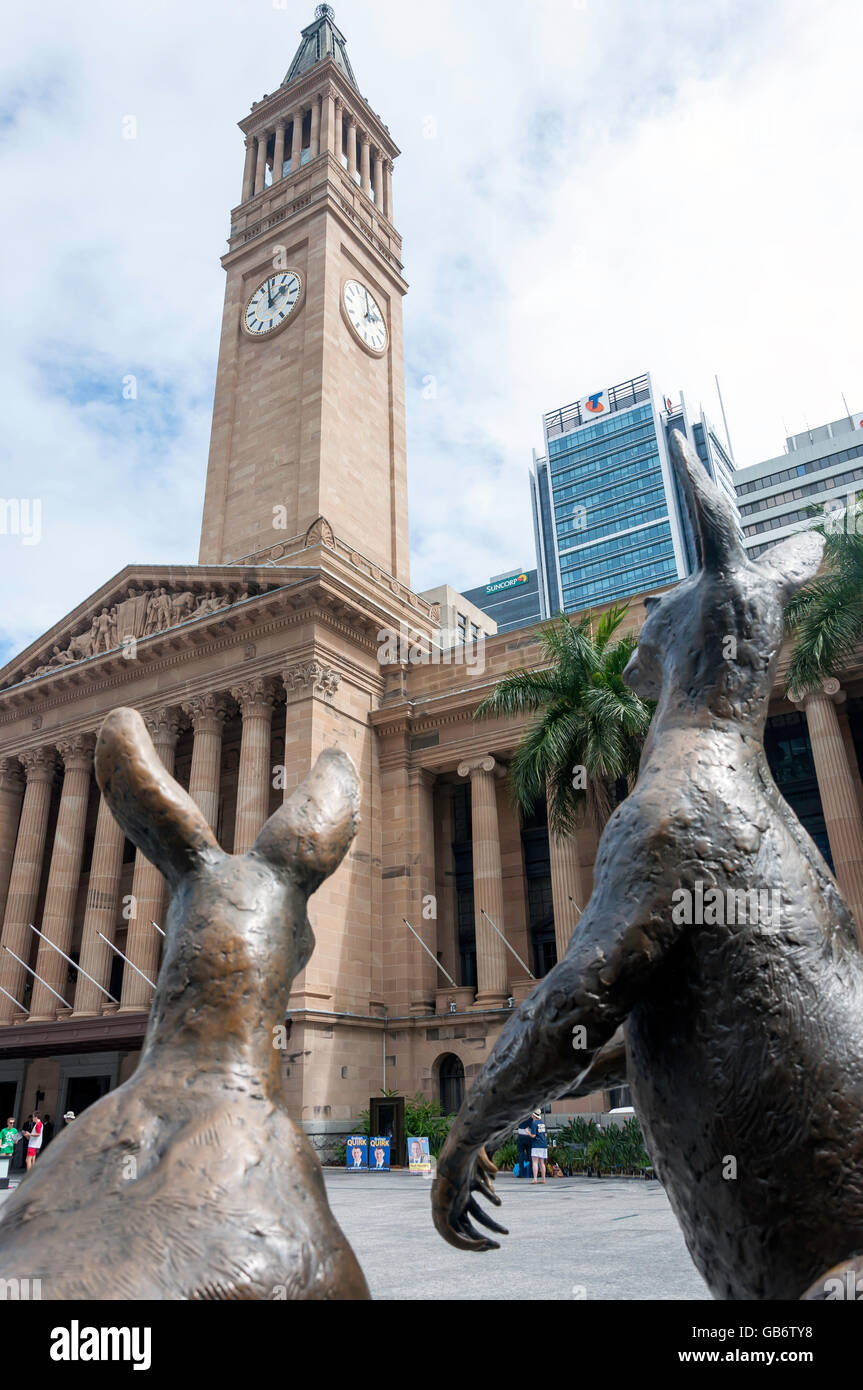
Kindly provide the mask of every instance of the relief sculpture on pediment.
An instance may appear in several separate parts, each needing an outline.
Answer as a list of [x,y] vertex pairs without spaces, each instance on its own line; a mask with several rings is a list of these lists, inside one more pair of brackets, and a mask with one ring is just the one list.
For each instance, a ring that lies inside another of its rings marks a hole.
[[64,648],[55,643],[49,659],[24,676],[23,680],[30,680],[115,649],[130,641],[147,638],[195,618],[215,613],[250,597],[247,587],[221,594],[214,588],[198,594],[190,590],[174,592],[166,586],[158,586],[148,590],[133,586],[126,589],[126,597],[110,607],[104,606],[93,616],[88,629],[71,637]]

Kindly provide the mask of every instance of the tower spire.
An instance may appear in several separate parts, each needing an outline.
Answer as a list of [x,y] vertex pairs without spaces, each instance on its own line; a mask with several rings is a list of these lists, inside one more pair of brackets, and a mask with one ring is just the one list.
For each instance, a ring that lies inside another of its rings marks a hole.
[[287,86],[322,60],[331,57],[353,86],[359,89],[348,57],[345,38],[335,24],[335,12],[329,4],[319,4],[316,9],[314,21],[302,31],[300,45],[281,85]]

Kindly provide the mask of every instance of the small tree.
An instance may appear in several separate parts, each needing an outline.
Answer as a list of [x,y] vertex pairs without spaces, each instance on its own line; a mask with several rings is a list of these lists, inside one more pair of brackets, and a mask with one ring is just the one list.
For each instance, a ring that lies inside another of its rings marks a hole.
[[787,690],[802,694],[819,686],[825,677],[833,676],[863,641],[863,502],[856,502],[831,518],[826,517],[814,528],[825,536],[824,570],[795,594],[786,606],[785,619],[787,630],[794,635],[795,643],[786,678]]
[[613,605],[595,623],[591,613],[576,621],[563,613],[538,629],[545,665],[539,670],[521,669],[503,677],[477,709],[474,717],[537,715],[511,761],[509,777],[514,800],[524,815],[531,815],[544,796],[548,797],[549,828],[558,838],[571,833],[585,813],[600,834],[615,806],[617,782],[635,777],[653,709],[653,702],[645,702],[625,685],[621,675],[638,642],[632,633],[613,639],[629,608]]

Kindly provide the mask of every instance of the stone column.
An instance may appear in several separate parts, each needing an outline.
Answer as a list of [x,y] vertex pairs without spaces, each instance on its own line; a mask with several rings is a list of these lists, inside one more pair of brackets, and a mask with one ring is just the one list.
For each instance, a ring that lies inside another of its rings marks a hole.
[[383,155],[381,151],[376,149],[374,153],[373,170],[374,168],[374,179],[373,186],[375,203],[378,210],[383,212],[384,197],[383,186]]
[[[46,893],[40,928],[45,937],[68,956],[71,947],[76,903],[80,880],[95,740],[92,734],[80,734],[57,744],[65,770]],[[35,971],[46,984],[34,978],[30,1021],[53,1019],[62,1006],[51,989],[72,1004],[67,984],[68,962],[45,941],[39,940]]]
[[393,219],[393,189],[392,185],[393,165],[391,161],[387,160],[384,167],[384,203],[383,212],[391,223]]
[[361,142],[360,171],[361,171],[361,188],[371,198],[370,166],[370,143],[368,135],[363,131],[360,136]]
[[347,152],[349,177],[354,181],[357,170],[357,129],[355,117],[351,113],[345,112],[345,119],[347,123]]
[[310,150],[310,160],[316,157],[320,151],[320,139],[321,113],[320,98],[317,96],[313,98],[311,113]]
[[[408,788],[412,803],[409,822],[416,857],[409,888],[409,918],[434,958],[438,950],[438,938],[435,872],[434,773],[423,768],[413,768],[408,773]],[[438,983],[445,984],[445,977],[437,970],[431,957],[416,944],[412,943],[416,965],[413,972],[414,985],[410,997],[410,1013],[433,1013]]]
[[495,775],[501,776],[504,772],[492,756],[488,755],[459,764],[458,776],[469,776],[471,781],[474,900],[478,987],[476,1006],[488,1008],[503,1007],[507,998],[508,954],[503,942],[482,914],[483,908],[500,932],[504,932],[503,913],[503,885],[495,785]]
[[[125,956],[152,981],[157,979],[162,938],[152,925],[153,920],[164,930],[164,911],[167,899],[167,886],[161,872],[137,849],[134,863],[131,910],[126,940]],[[173,775],[176,743],[180,727],[180,718],[177,711],[167,708],[154,713],[144,715],[156,752],[169,774]],[[120,1012],[139,1012],[149,1010],[152,993],[150,986],[133,970],[125,967],[123,975]]]
[[582,912],[585,906],[583,885],[577,837],[573,835],[558,839],[549,828],[549,846],[556,949],[558,962],[563,959],[572,934],[579,920],[579,913],[569,900],[571,896]]
[[254,189],[255,196],[264,189],[265,185],[266,164],[267,134],[262,132],[257,138],[257,156]]
[[[27,960],[33,935],[29,928],[34,916],[40,885],[53,782],[56,766],[56,755],[53,748],[38,748],[18,755],[27,779],[8,891],[7,902],[0,943]],[[20,1001],[27,972],[5,951],[0,949],[0,986]],[[23,1015],[5,995],[0,994],[0,1023],[22,1020]]]
[[334,151],[335,157],[340,167],[342,166],[343,144],[343,126],[344,108],[342,100],[338,96],[335,100],[335,118]]
[[252,195],[254,184],[255,162],[255,141],[253,136],[247,135],[245,139],[245,160],[241,198],[241,202],[247,201]]
[[25,785],[20,764],[16,758],[8,757],[0,765],[0,925],[4,916],[14,855]]
[[321,153],[333,153],[335,149],[335,95],[333,89],[329,89],[322,94],[320,142]]
[[854,782],[838,721],[835,704],[844,700],[845,694],[835,678],[827,678],[822,689],[808,693],[803,700],[818,785],[837,881],[855,917],[860,945],[863,950],[863,829]]
[[211,828],[215,833],[218,818],[223,730],[227,711],[227,702],[221,693],[208,692],[184,703],[183,709],[191,720],[194,732],[193,754],[190,775],[189,794],[202,812]]
[[[455,884],[455,866],[453,853],[454,829],[453,802],[453,785],[439,780],[437,787],[435,860],[436,866],[437,926],[437,938],[443,966],[454,980],[459,981],[459,949],[457,925],[457,898]],[[439,971],[438,989],[447,988],[447,981]]]
[[274,689],[272,679],[255,678],[231,690],[231,694],[241,708],[242,727],[233,853],[240,854],[249,850],[268,817],[272,775],[270,752]]
[[291,155],[291,174],[295,173],[301,166],[302,142],[303,110],[299,109],[294,113],[293,120]]
[[273,182],[275,183],[283,177],[283,172],[285,137],[285,119],[280,119],[276,124],[274,151],[273,172]]
[[[81,968],[107,989],[115,956],[100,937],[99,931],[113,943],[116,930],[125,836],[103,796],[99,804],[81,940],[80,961]],[[108,1002],[107,995],[79,973],[74,1000],[75,1016],[89,1016],[101,1014],[102,1005]]]
[[837,715],[840,731],[842,737],[860,811],[863,817],[863,782],[860,772],[856,749],[847,711],[839,707]]

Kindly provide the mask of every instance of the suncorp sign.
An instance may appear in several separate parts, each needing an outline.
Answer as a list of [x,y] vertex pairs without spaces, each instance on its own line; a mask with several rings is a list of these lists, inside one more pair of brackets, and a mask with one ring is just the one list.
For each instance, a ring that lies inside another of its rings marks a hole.
[[522,584],[528,583],[528,576],[525,572],[485,586],[485,594],[492,594],[500,592]]

